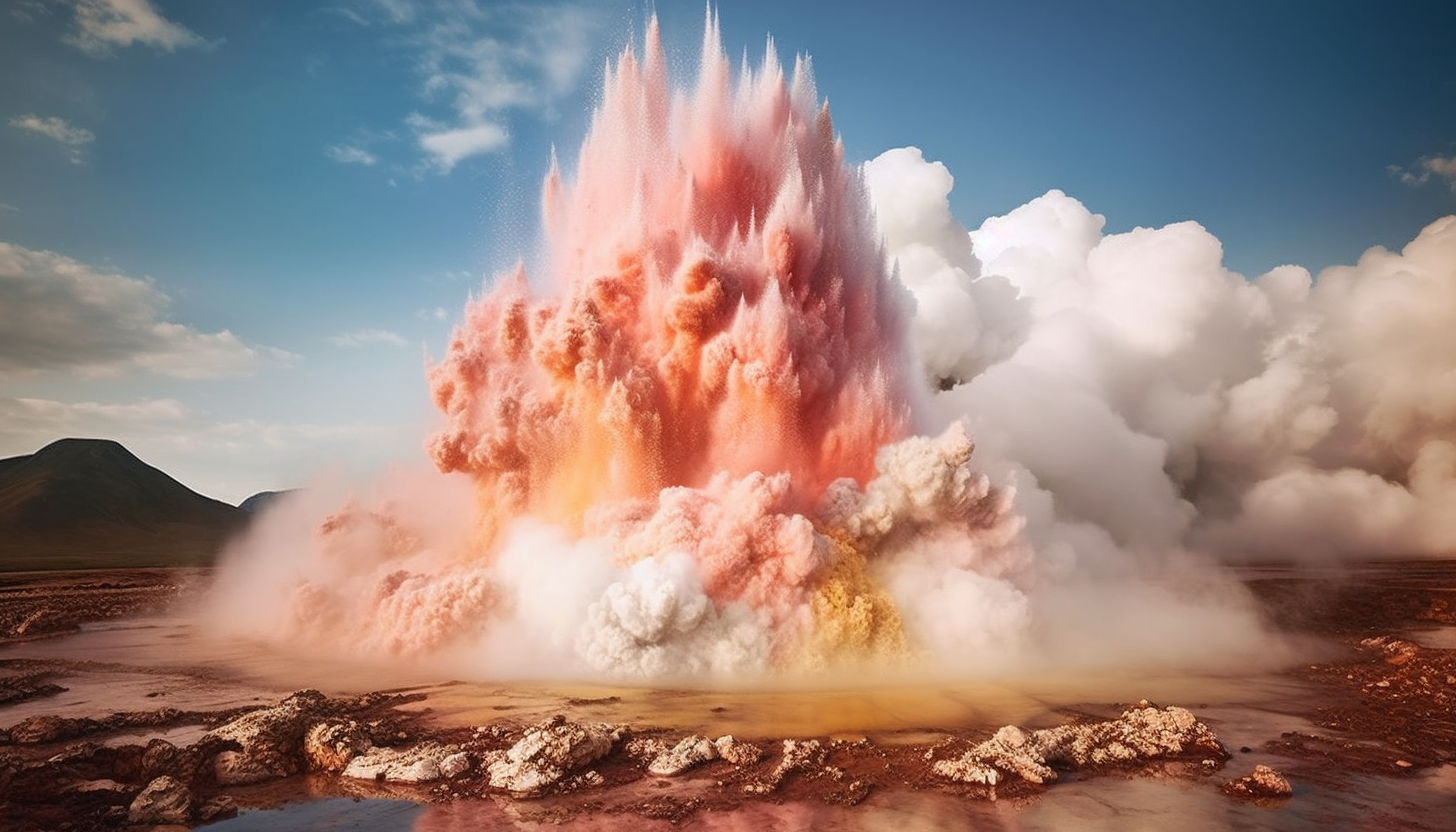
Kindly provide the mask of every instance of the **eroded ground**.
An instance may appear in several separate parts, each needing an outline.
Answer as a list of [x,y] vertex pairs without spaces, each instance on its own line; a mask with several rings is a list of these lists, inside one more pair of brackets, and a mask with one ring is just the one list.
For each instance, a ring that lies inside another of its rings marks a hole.
[[[488,811],[529,822],[569,823],[584,818],[621,818],[623,827],[743,816],[755,805],[855,807],[864,817],[915,795],[976,805],[1035,805],[1041,794],[1127,791],[1122,783],[1174,781],[1187,784],[1198,801],[1256,802],[1279,829],[1349,821],[1317,805],[1331,794],[1359,793],[1376,828],[1443,829],[1456,810],[1450,767],[1456,751],[1456,561],[1373,565],[1316,574],[1285,569],[1250,570],[1247,581],[1279,626],[1333,644],[1322,661],[1231,684],[1220,695],[1191,696],[1200,687],[1139,681],[1161,705],[1184,704],[1219,737],[1213,744],[1188,738],[1150,754],[1114,751],[1144,742],[1141,733],[1117,734],[1119,715],[1173,713],[1130,698],[1086,702],[1052,689],[1037,696],[987,689],[769,694],[509,687],[398,680],[386,691],[369,690],[369,676],[314,666],[323,695],[293,693],[310,668],[250,672],[240,654],[198,653],[185,623],[147,616],[193,592],[204,575],[166,570],[2,576],[0,585],[0,827],[8,829],[104,829],[176,821],[194,825],[256,807],[330,795],[397,798],[454,808],[422,817],[424,827]],[[1077,726],[1116,753],[1077,756],[1059,726]],[[1277,771],[1294,793],[1282,798],[1278,780],[1252,776],[1257,762]],[[997,733],[1009,721],[1029,730]],[[1041,763],[1016,762],[1023,752]]]

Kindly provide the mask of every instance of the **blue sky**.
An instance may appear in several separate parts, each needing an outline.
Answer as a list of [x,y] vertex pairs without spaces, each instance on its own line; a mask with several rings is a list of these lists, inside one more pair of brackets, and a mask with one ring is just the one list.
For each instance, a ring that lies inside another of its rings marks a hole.
[[[342,0],[332,3],[147,0],[12,0],[0,10],[0,456],[28,453],[60,435],[111,436],[200,491],[234,502],[257,490],[298,485],[319,469],[371,470],[393,459],[415,461],[431,418],[421,371],[427,353],[440,354],[466,296],[535,247],[537,190],[554,144],[569,161],[585,130],[604,63],[641,32],[649,7],[633,1],[519,5],[475,0]],[[1449,4],[962,2],[792,4],[745,0],[719,5],[725,47],[759,60],[770,32],[782,58],[808,52],[852,161],[914,144],[957,176],[952,208],[968,228],[1057,187],[1106,217],[1110,231],[1196,219],[1224,242],[1227,266],[1250,277],[1290,261],[1313,269],[1353,261],[1369,245],[1401,246],[1432,220],[1456,211],[1456,7]],[[704,7],[694,2],[657,4],[671,63],[686,83],[695,65]]]

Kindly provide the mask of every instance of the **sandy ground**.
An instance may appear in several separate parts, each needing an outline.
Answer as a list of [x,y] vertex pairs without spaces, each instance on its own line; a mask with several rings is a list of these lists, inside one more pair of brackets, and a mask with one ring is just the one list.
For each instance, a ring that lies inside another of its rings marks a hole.
[[[1246,570],[1248,584],[1280,627],[1325,644],[1325,660],[1247,679],[1138,679],[1135,685],[1044,686],[1040,691],[986,685],[857,691],[710,692],[577,687],[440,683],[432,679],[389,679],[389,690],[373,690],[380,680],[359,669],[258,662],[255,648],[195,647],[199,640],[185,620],[162,614],[169,604],[194,595],[207,574],[196,569],[0,574],[0,829],[100,829],[126,827],[127,807],[150,778],[162,770],[186,772],[200,807],[189,823],[227,817],[244,810],[333,796],[393,798],[429,806],[414,828],[491,828],[484,816],[508,823],[593,824],[640,829],[738,817],[745,822],[784,807],[822,806],[801,821],[842,824],[911,805],[907,817],[933,818],[946,804],[985,807],[997,800],[994,828],[1036,828],[1034,806],[1047,791],[1165,801],[1169,793],[1139,794],[1127,783],[1174,781],[1191,785],[1198,801],[1251,801],[1222,795],[1227,785],[1265,763],[1293,783],[1294,796],[1254,800],[1275,828],[1314,828],[1328,823],[1317,804],[1333,795],[1357,795],[1331,817],[1335,823],[1367,808],[1369,828],[1447,829],[1456,817],[1456,560],[1359,565],[1331,572],[1272,567]],[[273,706],[299,687],[323,688],[330,713],[365,726],[374,745],[406,747],[431,739],[486,759],[520,740],[523,730],[555,715],[627,725],[624,741],[590,769],[592,777],[569,777],[545,799],[516,800],[493,787],[481,767],[428,783],[385,783],[314,772],[247,786],[219,786],[202,758],[218,749],[206,744],[208,730],[264,706]],[[1228,755],[1207,750],[1063,773],[1057,785],[1012,779],[994,785],[955,783],[933,773],[933,761],[954,759],[1011,722],[1032,728],[1109,719],[1136,701],[1134,695],[1187,706],[1219,733]],[[688,733],[732,734],[764,751],[761,760],[733,763],[719,758],[672,778],[653,776],[644,770],[653,750],[672,745]],[[818,741],[813,761],[783,773],[785,739]],[[1087,691],[1107,693],[1106,701],[1087,701]],[[849,812],[832,822],[824,812]]]

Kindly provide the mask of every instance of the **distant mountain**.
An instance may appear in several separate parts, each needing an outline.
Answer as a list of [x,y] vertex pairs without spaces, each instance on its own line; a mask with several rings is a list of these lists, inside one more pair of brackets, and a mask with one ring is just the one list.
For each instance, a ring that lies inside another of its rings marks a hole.
[[115,441],[95,439],[61,439],[28,456],[0,459],[0,570],[110,568],[144,566],[198,565],[211,564],[227,539],[246,525],[248,514],[237,507],[199,495],[161,471],[143,462]]
[[294,493],[299,489],[291,489],[280,491],[263,491],[249,497],[239,503],[238,508],[251,515],[255,515],[282,498]]

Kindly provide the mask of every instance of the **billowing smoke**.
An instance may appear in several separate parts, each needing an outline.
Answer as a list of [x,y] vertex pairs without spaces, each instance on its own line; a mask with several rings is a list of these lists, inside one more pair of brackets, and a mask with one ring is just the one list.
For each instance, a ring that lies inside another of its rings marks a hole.
[[931,405],[940,422],[969,418],[984,466],[991,455],[1013,472],[1020,490],[1046,490],[1058,522],[1092,524],[1121,549],[1156,557],[1178,545],[1232,559],[1432,555],[1456,550],[1456,216],[1435,221],[1399,253],[1373,247],[1353,266],[1330,267],[1315,279],[1302,267],[1284,266],[1251,280],[1223,268],[1221,243],[1194,222],[1104,236],[1102,218],[1056,190],[966,235],[947,211],[951,174],[908,148],[887,152],[867,165],[867,176],[892,257],[919,303],[911,334],[928,382],[939,389]]
[[1055,190],[969,233],[949,212],[950,173],[912,148],[890,151],[860,168],[848,164],[803,59],[787,75],[771,51],[757,70],[731,70],[710,17],[696,86],[671,87],[654,22],[640,59],[629,49],[606,75],[601,104],[569,177],[553,165],[543,188],[544,273],[504,275],[472,301],[428,381],[444,421],[427,443],[437,471],[396,472],[351,498],[317,488],[269,513],[231,555],[216,586],[222,627],[300,647],[448,666],[453,674],[730,679],[861,668],[966,676],[1058,666],[1226,661],[1269,649],[1251,602],[1214,559],[1423,553],[1456,548],[1456,217],[1434,223],[1400,254],[1373,249],[1358,264],[1319,275],[1287,266],[1251,281],[1223,269],[1220,243],[1194,222],[1104,236],[1101,218]]

